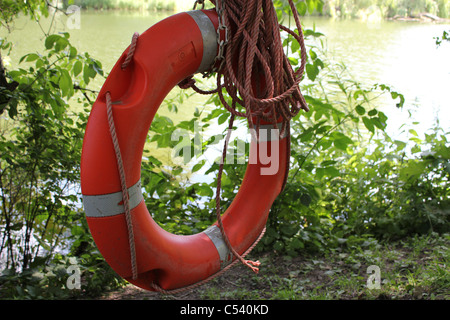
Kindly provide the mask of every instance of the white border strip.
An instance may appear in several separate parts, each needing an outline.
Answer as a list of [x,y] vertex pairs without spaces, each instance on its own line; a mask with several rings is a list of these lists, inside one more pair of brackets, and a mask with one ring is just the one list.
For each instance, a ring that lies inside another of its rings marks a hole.
[[[87,217],[107,217],[121,214],[125,212],[124,205],[120,202],[123,202],[122,191],[103,195],[83,195],[83,203],[85,211]],[[141,181],[138,181],[137,183],[128,189],[129,197],[130,210],[131,210],[138,206],[140,202],[144,199],[142,194],[141,187]]]
[[201,73],[209,70],[213,64],[217,53],[217,33],[213,24],[207,15],[203,12],[199,10],[185,12],[192,17],[197,24],[201,32],[203,40],[203,54],[202,61],[197,72]]
[[208,236],[215,246],[220,256],[221,268],[222,269],[228,265],[232,262],[232,254],[228,248],[223,238],[220,230],[216,225],[212,225],[212,226],[202,232],[204,233]]

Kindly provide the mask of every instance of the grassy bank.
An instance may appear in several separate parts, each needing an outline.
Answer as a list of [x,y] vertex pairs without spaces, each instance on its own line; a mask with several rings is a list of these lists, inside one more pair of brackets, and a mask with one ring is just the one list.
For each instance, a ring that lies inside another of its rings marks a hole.
[[[163,299],[190,299],[225,300],[230,299],[253,300],[334,300],[338,299],[351,300],[391,299],[396,300],[433,300],[450,299],[449,254],[450,235],[431,234],[426,236],[412,237],[396,242],[379,242],[371,238],[340,248],[331,250],[324,254],[307,254],[291,257],[274,253],[254,254],[252,258],[261,260],[260,272],[257,276],[240,264],[223,275],[196,289],[175,295],[164,295],[145,291],[131,285],[127,286],[120,290],[106,294],[101,298],[106,300],[119,299],[148,300]],[[380,282],[376,285],[374,273],[368,269],[369,265],[379,268]]]

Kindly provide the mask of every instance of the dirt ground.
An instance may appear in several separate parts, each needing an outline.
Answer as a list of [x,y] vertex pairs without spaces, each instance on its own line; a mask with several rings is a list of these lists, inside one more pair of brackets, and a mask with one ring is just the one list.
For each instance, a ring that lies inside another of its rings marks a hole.
[[[99,299],[114,300],[195,300],[276,299],[290,300],[303,299],[365,299],[365,293],[354,290],[329,289],[336,283],[336,276],[357,277],[353,266],[347,265],[341,261],[333,261],[319,257],[297,257],[293,258],[271,254],[267,254],[258,258],[261,262],[260,272],[256,274],[245,266],[238,264],[216,278],[194,289],[171,295],[166,295],[155,292],[150,292],[134,286],[130,284],[119,290],[105,294]],[[359,265],[358,270],[360,287],[365,287],[367,265]],[[382,293],[377,299],[385,299]]]
[[[237,264],[226,272],[201,286],[180,293],[167,295],[144,290],[129,284],[119,290],[105,294],[98,299],[105,300],[450,300],[449,258],[450,237],[415,242],[360,248],[349,251],[337,251],[327,255],[317,254],[293,257],[285,256],[274,253],[253,253],[247,258],[261,261],[260,272],[256,274],[244,265]],[[374,290],[368,286],[371,276],[368,267],[376,266],[380,268],[380,287]]]
[[[152,292],[142,289],[130,284],[119,290],[105,294],[99,299],[114,300],[187,300],[220,299],[227,298],[226,292],[230,293],[229,299],[234,299],[239,298],[232,294],[238,290],[244,292],[264,292],[268,290],[266,280],[274,277],[278,278],[289,277],[289,274],[295,273],[304,260],[300,257],[288,259],[282,256],[270,255],[266,254],[262,258],[258,258],[262,264],[258,275],[243,265],[237,264],[226,272],[210,281],[196,288],[179,293],[166,295],[156,292]],[[324,281],[323,277],[320,272],[309,272],[308,279],[316,281]],[[268,293],[259,298],[270,298],[270,294]]]

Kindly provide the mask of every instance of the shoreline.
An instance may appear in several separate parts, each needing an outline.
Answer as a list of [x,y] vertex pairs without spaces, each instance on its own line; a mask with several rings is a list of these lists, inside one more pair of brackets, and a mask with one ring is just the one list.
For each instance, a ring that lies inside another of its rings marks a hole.
[[387,21],[396,21],[413,22],[434,23],[450,23],[450,19],[442,18],[432,14],[428,13],[421,13],[416,16],[404,16],[396,15],[392,17],[388,18],[383,18]]
[[[186,6],[178,8],[177,6],[173,8],[153,8],[123,7],[101,8],[88,7],[86,8],[81,7],[81,10],[87,12],[152,12],[169,13],[173,13],[192,10],[192,6]],[[446,18],[442,18],[432,14],[424,12],[417,15],[411,16],[406,16],[396,15],[392,17],[380,17],[379,20],[389,21],[410,22],[433,23],[441,24],[450,23],[450,19]],[[331,19],[342,20],[365,20],[359,17],[335,17],[328,15],[311,15],[309,14],[303,17],[308,18],[314,18],[314,17]]]

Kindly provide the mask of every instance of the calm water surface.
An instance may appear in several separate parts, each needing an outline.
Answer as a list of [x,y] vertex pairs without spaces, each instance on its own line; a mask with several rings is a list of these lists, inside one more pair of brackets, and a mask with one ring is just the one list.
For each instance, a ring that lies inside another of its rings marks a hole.
[[[306,28],[313,28],[325,34],[328,52],[334,59],[344,62],[356,80],[368,85],[383,83],[404,94],[406,99],[406,108],[402,111],[396,109],[394,102],[388,100],[384,110],[389,118],[389,131],[395,134],[401,124],[413,121],[421,122],[419,131],[423,132],[434,125],[435,121],[439,119],[441,126],[448,131],[450,127],[450,104],[449,100],[450,82],[450,43],[444,43],[438,48],[433,37],[441,36],[444,30],[450,30],[450,24],[435,24],[429,23],[384,21],[373,24],[352,20],[336,20],[316,18],[307,18],[303,20]],[[171,13],[90,12],[82,12],[80,29],[67,30],[65,17],[56,18],[52,26],[55,31],[70,31],[72,44],[82,51],[87,51],[93,57],[101,61],[106,72],[110,70],[123,51],[129,45],[133,32],[142,32]],[[15,47],[11,57],[11,64],[15,65],[21,56],[33,50],[42,51],[42,31],[30,19],[22,18],[15,23],[13,33],[7,36],[14,41]],[[205,97],[196,97],[183,106],[180,117],[187,117],[195,107],[202,106]],[[99,77],[94,83],[95,89],[99,89],[104,81]],[[49,27],[50,23],[46,21],[42,26],[46,31]],[[408,111],[412,112],[412,120],[408,120]]]
[[316,20],[306,22],[306,24],[315,23],[317,30],[322,32],[327,36],[328,46],[335,58],[345,63],[355,78],[365,84],[384,83],[406,96],[406,110],[399,111],[392,102],[387,105],[384,110],[389,116],[389,131],[395,133],[399,126],[408,121],[408,111],[412,111],[412,120],[420,122],[420,128],[422,132],[433,126],[438,118],[441,125],[448,132],[450,128],[450,103],[449,99],[450,81],[450,43],[446,43],[437,48],[434,37],[441,37],[444,30],[450,30],[450,24],[439,24],[412,22],[404,22],[384,21],[377,24],[369,24],[359,21],[349,21]]

